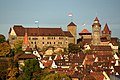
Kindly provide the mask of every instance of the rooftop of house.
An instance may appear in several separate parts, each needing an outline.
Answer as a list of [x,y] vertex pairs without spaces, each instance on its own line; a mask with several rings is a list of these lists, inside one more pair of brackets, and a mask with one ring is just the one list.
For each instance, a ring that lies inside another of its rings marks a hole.
[[20,59],[33,59],[38,57],[33,54],[21,54],[21,55],[17,57]]
[[111,46],[98,45],[92,45],[90,46],[91,50],[96,51],[113,51],[111,47]]

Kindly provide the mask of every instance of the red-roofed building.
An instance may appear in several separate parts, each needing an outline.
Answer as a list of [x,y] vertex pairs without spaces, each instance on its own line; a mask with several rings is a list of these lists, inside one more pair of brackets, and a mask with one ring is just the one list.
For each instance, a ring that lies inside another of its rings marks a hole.
[[[32,46],[32,50],[35,46],[36,44],[38,48],[43,48],[43,46],[57,46],[64,47],[68,47],[68,44],[71,43],[75,43],[76,41],[76,25],[72,22],[66,27],[68,27],[68,31],[63,31],[62,28],[38,28],[40,27],[36,28],[26,28],[20,25],[14,25],[13,28],[10,28],[9,35],[9,42],[11,46],[15,46],[13,45],[15,40],[20,39],[18,40],[23,40],[23,48],[25,48],[26,47],[27,49],[28,44],[31,48]],[[27,46],[25,46],[26,44]]]
[[86,29],[84,29],[79,33],[80,37],[81,37],[85,39],[91,39],[91,35],[92,36],[90,32]]

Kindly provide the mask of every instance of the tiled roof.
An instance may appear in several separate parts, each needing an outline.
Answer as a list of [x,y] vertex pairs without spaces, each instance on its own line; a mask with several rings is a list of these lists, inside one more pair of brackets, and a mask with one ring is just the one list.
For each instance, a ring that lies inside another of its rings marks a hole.
[[74,36],[68,31],[64,31],[65,36],[72,37]]
[[91,34],[87,29],[83,29],[79,34],[80,35],[84,34],[89,35],[87,34],[91,35]]
[[102,33],[106,34],[104,33],[108,34],[111,34],[111,31],[110,31],[108,26],[107,23],[106,23],[104,28],[102,32]]
[[86,55],[83,63],[85,65],[92,65],[94,61],[93,55]]
[[31,49],[28,45],[25,51],[26,52],[32,52],[32,47]]
[[68,26],[76,26],[72,21],[69,25],[68,23]]
[[20,59],[29,59],[38,58],[33,54],[23,54],[18,57]]
[[90,46],[91,50],[96,51],[112,51],[112,50],[111,46],[105,46],[99,45],[101,46],[97,45],[92,45]]
[[26,31],[27,33],[27,35],[30,36],[63,36],[64,34],[63,30],[60,28],[25,28],[22,26],[14,26],[13,29],[14,29],[16,34],[19,36],[24,36],[25,34]]
[[107,40],[108,42],[107,37],[103,36],[101,36],[100,40],[101,38],[101,42],[107,42]]
[[42,64],[46,67],[50,67],[52,64],[53,60],[46,60],[41,62],[43,63]]
[[90,75],[91,75],[97,80],[104,80],[104,76],[102,72],[91,72]]
[[110,44],[111,42],[114,46],[118,46],[118,38],[111,38]]
[[120,75],[120,66],[114,66],[115,72],[118,72]]

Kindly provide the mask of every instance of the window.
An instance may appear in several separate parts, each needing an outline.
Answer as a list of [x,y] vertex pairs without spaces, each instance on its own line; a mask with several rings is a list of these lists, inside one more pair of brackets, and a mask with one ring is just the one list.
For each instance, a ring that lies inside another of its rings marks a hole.
[[28,39],[31,40],[31,38]]
[[38,40],[38,38],[32,38],[32,40]]
[[59,37],[59,39],[63,39],[63,37]]
[[46,43],[49,44],[49,42]]
[[33,44],[33,42],[30,43]]
[[44,42],[41,43],[44,44]]
[[58,42],[58,44],[62,44],[62,42]]
[[36,44],[36,42],[33,43]]
[[50,43],[51,45],[51,42]]
[[54,43],[55,45],[55,42]]
[[44,37],[43,38],[44,40]]

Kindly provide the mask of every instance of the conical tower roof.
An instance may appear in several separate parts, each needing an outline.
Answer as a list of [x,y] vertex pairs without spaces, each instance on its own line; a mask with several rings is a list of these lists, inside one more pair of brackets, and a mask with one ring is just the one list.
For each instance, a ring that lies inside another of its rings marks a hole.
[[71,23],[67,25],[69,26],[76,26],[75,23],[71,22]]
[[106,23],[104,28],[102,32],[105,33],[111,33],[111,31],[110,31],[108,26],[107,23]]
[[26,31],[25,34],[23,44],[28,45],[29,45],[28,36]]
[[93,27],[97,25],[97,26],[101,27],[101,23],[100,25],[98,17],[96,17],[92,26]]

